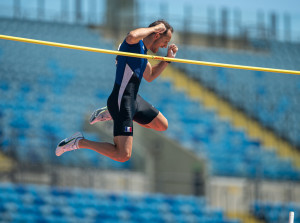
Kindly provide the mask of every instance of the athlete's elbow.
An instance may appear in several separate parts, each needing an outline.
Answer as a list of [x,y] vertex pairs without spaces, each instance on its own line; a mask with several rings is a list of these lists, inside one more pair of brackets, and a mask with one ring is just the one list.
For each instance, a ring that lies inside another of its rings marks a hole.
[[151,78],[147,78],[146,81],[150,83],[151,82],[154,80]]
[[129,44],[133,44],[136,43],[136,39],[138,38],[137,34],[131,31],[127,36],[126,38],[126,42]]
[[144,79],[148,82],[152,82],[154,80],[151,76],[145,75],[144,74]]

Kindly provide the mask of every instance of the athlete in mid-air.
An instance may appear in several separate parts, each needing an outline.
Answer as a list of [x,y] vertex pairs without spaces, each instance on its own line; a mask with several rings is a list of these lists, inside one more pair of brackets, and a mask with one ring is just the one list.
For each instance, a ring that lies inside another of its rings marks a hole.
[[[96,142],[88,140],[83,137],[82,133],[78,132],[70,137],[63,140],[59,143],[56,149],[56,155],[59,156],[65,152],[81,148],[90,149],[95,151],[116,161],[124,162],[130,159],[132,151],[133,135],[133,120],[144,127],[153,129],[159,131],[165,131],[168,127],[168,121],[157,109],[143,99],[138,93],[140,83],[143,78],[150,82],[157,78],[167,66],[170,63],[162,61],[152,67],[150,63],[146,59],[140,58],[121,56],[117,56],[116,63],[116,75],[114,87],[107,101],[107,107],[96,110],[91,116],[90,123],[93,124],[99,121],[107,120],[112,118],[114,123],[114,144],[103,142]],[[129,32],[125,39],[118,49],[121,51],[142,54],[147,54],[148,49],[154,53],[158,52],[159,48],[168,48],[167,57],[174,58],[178,49],[175,44],[168,45],[172,37],[173,29],[165,20],[158,20],[149,25],[147,28],[139,28]]]

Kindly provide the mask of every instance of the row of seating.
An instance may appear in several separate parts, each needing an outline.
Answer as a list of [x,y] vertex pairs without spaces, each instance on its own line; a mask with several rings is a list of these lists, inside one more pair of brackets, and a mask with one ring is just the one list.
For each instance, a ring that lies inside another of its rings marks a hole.
[[0,185],[0,214],[1,218],[0,222],[37,222],[41,223],[56,222],[62,223],[69,222],[148,222],[169,223],[167,222],[190,223],[202,222],[209,223],[217,222],[222,223],[238,223],[238,220],[229,220],[224,216],[224,212],[220,209],[213,208],[208,205],[203,197],[199,197],[179,195],[147,194],[132,194],[124,192],[120,193],[90,189],[76,188],[66,188],[36,185],[15,184],[2,182]]
[[[214,89],[220,96],[225,98],[230,101],[237,107],[246,111],[250,116],[255,118],[267,127],[273,129],[281,136],[287,139],[297,146],[300,146],[300,128],[298,124],[300,119],[299,113],[300,109],[299,100],[298,96],[300,92],[300,78],[296,75],[279,74],[273,73],[254,71],[249,71],[201,66],[192,65],[180,63],[176,63],[175,66],[186,71],[189,75],[198,80],[210,88]],[[282,43],[273,41],[269,43],[268,49],[261,52],[253,51],[231,50],[190,46],[181,45],[178,53],[178,57],[188,59],[224,63],[252,66],[296,70],[300,70],[300,44]]]
[[257,201],[252,205],[252,209],[251,211],[252,213],[255,217],[268,223],[282,223],[289,222],[289,212],[294,212],[294,222],[299,222],[300,220],[300,215],[299,217],[300,209],[300,204],[298,203],[286,202],[288,203],[280,202],[275,203],[271,202],[267,202]]
[[[132,167],[130,162],[122,164],[101,156],[97,156],[90,151],[75,153],[70,156],[55,157],[54,152],[56,146],[60,140],[71,135],[76,131],[82,131],[85,114],[92,112],[95,108],[105,105],[110,88],[113,83],[114,61],[111,56],[50,47],[10,41],[0,40],[0,48],[4,56],[0,58],[0,73],[1,77],[0,90],[0,106],[2,113],[0,124],[3,130],[1,134],[1,146],[3,151],[10,154],[21,162],[42,164],[49,163],[64,165],[88,166],[115,169]],[[99,36],[84,26],[5,19],[0,19],[0,28],[2,34],[80,45],[112,49],[114,45],[99,40]],[[97,141],[101,141],[97,135],[84,133],[85,137]]]
[[157,105],[158,109],[169,119],[169,127],[166,133],[168,136],[177,141],[199,156],[207,159],[209,173],[214,175],[229,176],[235,176],[251,178],[262,178],[276,180],[300,180],[300,172],[292,164],[291,159],[281,159],[274,151],[264,149],[260,141],[250,139],[242,129],[236,129],[227,121],[219,119],[217,114],[212,110],[208,110],[200,103],[192,100],[183,92],[175,91],[173,86],[168,82],[163,82],[160,84],[156,82],[156,91],[159,95],[154,97],[152,85],[143,85],[140,93],[147,96],[153,105]]

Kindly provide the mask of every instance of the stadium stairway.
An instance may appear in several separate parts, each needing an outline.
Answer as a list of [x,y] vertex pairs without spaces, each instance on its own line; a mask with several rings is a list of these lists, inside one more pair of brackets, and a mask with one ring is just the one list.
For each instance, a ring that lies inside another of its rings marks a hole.
[[200,101],[207,109],[214,110],[222,119],[229,120],[235,128],[244,129],[250,138],[261,141],[263,147],[270,150],[274,150],[279,156],[283,158],[287,158],[291,159],[293,164],[296,168],[300,169],[300,153],[296,151],[290,143],[279,138],[275,134],[269,130],[265,128],[258,122],[254,120],[247,117],[247,115],[233,107],[230,104],[219,97],[213,92],[202,86],[199,82],[194,80],[186,75],[181,71],[169,65],[162,76],[162,77],[170,80],[174,85],[177,89],[185,91],[190,97]]
[[0,175],[1,175],[11,172],[12,170],[15,166],[15,164],[14,160],[0,152]]
[[7,172],[11,171],[12,170],[14,166],[14,162],[13,160],[2,153],[0,151],[0,173]]
[[264,221],[260,220],[256,217],[251,214],[247,213],[226,213],[226,216],[230,219],[239,219],[242,221],[240,222],[249,223],[264,223]]

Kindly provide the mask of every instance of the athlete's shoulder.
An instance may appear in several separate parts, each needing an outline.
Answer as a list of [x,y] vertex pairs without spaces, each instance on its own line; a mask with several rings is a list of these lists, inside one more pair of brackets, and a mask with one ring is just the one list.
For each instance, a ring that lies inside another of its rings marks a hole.
[[132,52],[136,53],[140,53],[144,54],[147,53],[147,49],[144,44],[142,40],[141,39],[138,43],[134,44],[128,44],[126,40],[126,38],[121,45],[120,44],[119,51]]
[[126,38],[125,38],[122,44],[123,45],[130,47],[138,47],[145,44],[143,42],[142,40],[139,40],[139,42],[134,44],[129,44],[126,40]]

